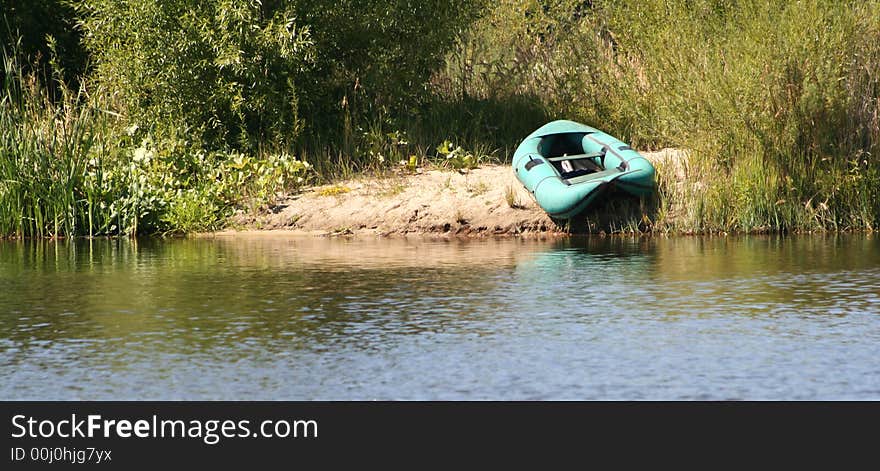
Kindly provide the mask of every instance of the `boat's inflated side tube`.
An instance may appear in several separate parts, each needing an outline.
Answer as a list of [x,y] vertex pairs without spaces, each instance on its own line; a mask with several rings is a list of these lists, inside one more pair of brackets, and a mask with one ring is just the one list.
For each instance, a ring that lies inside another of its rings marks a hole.
[[[514,154],[512,165],[517,177],[527,190],[533,194],[538,204],[551,216],[562,219],[569,218],[581,212],[599,195],[613,184],[635,195],[645,195],[653,190],[654,169],[652,165],[637,152],[621,141],[603,132],[576,122],[562,120],[549,123],[529,135],[519,146]],[[597,155],[604,170],[583,177],[566,180],[546,157],[552,155],[549,149],[551,141],[546,138],[558,137],[565,134],[567,142],[580,138],[579,153]]]
[[536,150],[541,140],[536,137],[522,144],[533,147],[533,152],[521,153],[516,157],[514,168],[518,178],[523,184],[527,190],[531,192],[540,206],[551,216],[559,218],[569,218],[585,208],[601,191],[608,184],[603,181],[598,181],[575,185],[570,185],[564,182],[557,170]]
[[640,196],[651,193],[654,187],[653,183],[655,172],[653,165],[640,154],[627,144],[612,136],[601,131],[596,132],[585,135],[583,139],[583,147],[588,152],[592,149],[605,150],[605,159],[604,164],[606,168],[615,168],[625,173],[614,178],[615,185],[635,195]]

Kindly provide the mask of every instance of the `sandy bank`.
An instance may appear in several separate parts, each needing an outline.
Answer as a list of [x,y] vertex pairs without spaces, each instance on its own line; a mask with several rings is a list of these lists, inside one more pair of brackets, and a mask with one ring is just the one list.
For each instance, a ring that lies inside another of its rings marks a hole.
[[[278,230],[309,234],[339,235],[356,234],[396,235],[423,234],[469,237],[515,235],[562,235],[567,233],[565,228],[558,227],[536,203],[515,177],[509,165],[486,165],[465,173],[440,169],[431,169],[412,174],[400,174],[378,177],[360,177],[328,185],[310,188],[299,194],[283,197],[272,210],[254,214],[241,213],[233,217],[232,226],[237,230]],[[668,162],[678,159],[680,153],[670,150],[642,154],[657,166],[659,171],[678,171]]]

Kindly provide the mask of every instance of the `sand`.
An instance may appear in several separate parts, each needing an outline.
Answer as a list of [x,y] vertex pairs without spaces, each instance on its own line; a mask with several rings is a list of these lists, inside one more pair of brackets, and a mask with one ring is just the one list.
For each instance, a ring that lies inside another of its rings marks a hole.
[[[567,234],[567,230],[556,225],[536,203],[530,193],[518,182],[510,165],[485,165],[467,172],[435,168],[370,177],[363,176],[329,185],[308,188],[298,194],[282,196],[272,208],[255,213],[240,212],[231,219],[233,231],[273,230],[292,231],[303,234],[335,235],[372,234],[385,236],[419,234],[466,237],[533,235],[549,236]],[[641,152],[644,156],[667,171],[679,173],[679,169],[669,165],[670,161],[680,161],[681,153],[672,149],[656,152]]]

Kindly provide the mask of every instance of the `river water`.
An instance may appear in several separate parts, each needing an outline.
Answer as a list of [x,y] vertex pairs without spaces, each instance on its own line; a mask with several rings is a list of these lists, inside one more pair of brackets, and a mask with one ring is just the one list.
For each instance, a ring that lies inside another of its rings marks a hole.
[[0,399],[102,399],[365,400],[382,399],[665,400],[790,399],[795,400],[880,399],[880,238],[869,236],[742,237],[606,237],[547,241],[514,239],[466,241],[307,238],[269,234],[184,240],[0,242]]

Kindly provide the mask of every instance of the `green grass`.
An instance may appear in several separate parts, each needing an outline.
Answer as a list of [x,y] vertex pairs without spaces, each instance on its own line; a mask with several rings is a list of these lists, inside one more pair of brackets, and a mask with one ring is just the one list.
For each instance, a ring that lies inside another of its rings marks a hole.
[[185,129],[154,142],[149,122],[133,128],[135,119],[101,110],[118,109],[102,90],[69,90],[59,83],[50,99],[45,81],[21,72],[14,54],[5,55],[0,110],[0,235],[20,237],[53,237],[201,231],[220,227],[235,207],[255,212],[271,204],[278,192],[294,190],[306,182],[329,183],[363,174],[386,175],[424,165],[464,170],[485,163],[506,163],[522,137],[550,119],[571,118],[598,127],[645,151],[671,147],[688,150],[687,180],[681,185],[669,163],[658,164],[657,194],[645,201],[612,201],[584,218],[590,226],[613,232],[785,232],[874,230],[880,219],[880,3],[765,0],[625,0],[610,2],[561,1],[501,0],[487,6],[476,24],[462,24],[457,42],[428,83],[408,83],[399,96],[421,95],[421,99],[403,110],[363,96],[331,123],[316,116],[302,116],[306,131],[284,147],[268,141],[248,154],[229,148],[203,148],[191,142]]
[[[373,120],[360,135],[351,134],[347,152],[328,153],[322,168],[344,168],[349,172],[374,171],[383,167],[376,154],[394,162],[410,154],[424,155],[426,162],[464,168],[472,165],[467,156],[487,155],[480,162],[506,162],[521,138],[549,119],[568,118],[592,124],[643,150],[677,147],[689,151],[687,182],[682,186],[664,165],[659,165],[656,200],[636,220],[615,222],[615,228],[688,233],[739,232],[788,232],[874,230],[880,217],[880,6],[871,2],[784,1],[780,0],[695,1],[635,0],[601,3],[576,15],[578,1],[564,1],[535,10],[532,0],[506,0],[494,3],[461,38],[431,82],[433,97],[412,115]],[[450,142],[463,149],[450,159],[438,143]],[[402,141],[384,136],[406,136]]]
[[511,185],[506,185],[504,191],[504,195],[505,201],[510,208],[515,209],[522,209],[525,207],[519,200],[515,187]]
[[0,237],[25,238],[134,235],[141,233],[187,233],[220,228],[235,208],[248,208],[253,211],[272,204],[278,193],[303,186],[311,173],[310,165],[285,153],[266,153],[255,156],[225,151],[207,152],[190,146],[182,139],[167,139],[155,143],[150,134],[126,124],[118,114],[107,111],[83,89],[71,90],[59,79],[54,83],[59,96],[49,96],[45,85],[35,73],[25,73],[15,53],[3,49],[3,82],[0,91]]
[[655,215],[661,230],[683,232],[747,232],[841,230],[873,230],[880,216],[880,21],[880,4],[873,2],[844,2],[761,0],[720,1],[627,0],[603,3],[576,14],[578,1],[563,1],[535,10],[530,0],[506,0],[497,2],[461,42],[436,81],[449,96],[505,102],[513,97],[531,97],[545,116],[572,118],[601,128],[640,149],[683,148],[690,150],[693,186],[672,189],[670,175],[658,170],[660,201]]
[[0,102],[0,233],[22,237],[64,236],[79,233],[95,224],[97,202],[93,193],[85,190],[87,178],[101,178],[100,169],[86,159],[88,154],[95,144],[96,135],[103,127],[105,118],[92,108],[76,105],[82,98],[79,94],[66,89],[59,104],[47,97],[44,89],[33,75],[25,76],[14,58],[3,52],[4,80]]

